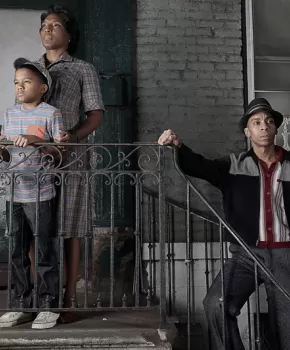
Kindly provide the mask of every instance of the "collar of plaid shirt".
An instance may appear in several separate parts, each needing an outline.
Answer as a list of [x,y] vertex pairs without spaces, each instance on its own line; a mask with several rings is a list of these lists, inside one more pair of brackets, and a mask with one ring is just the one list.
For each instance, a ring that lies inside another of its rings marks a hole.
[[[72,55],[71,57],[66,51],[61,57],[54,62],[50,64],[54,64],[61,61],[71,62],[73,59]],[[46,54],[43,54],[37,62],[45,66],[46,65],[46,61],[45,60]]]

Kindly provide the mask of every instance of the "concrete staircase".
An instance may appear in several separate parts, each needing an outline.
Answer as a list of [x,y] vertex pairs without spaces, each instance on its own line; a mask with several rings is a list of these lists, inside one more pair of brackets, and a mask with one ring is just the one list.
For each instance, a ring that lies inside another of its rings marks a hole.
[[31,350],[38,349],[49,350],[51,349],[56,350],[65,349],[69,350],[80,349],[115,349],[146,350],[151,349],[157,350],[172,349],[172,344],[177,334],[176,329],[173,324],[169,324],[166,330],[162,330],[158,329],[159,325],[158,318],[158,312],[152,311],[135,312],[131,311],[121,312],[111,311],[113,312],[100,312],[80,315],[81,317],[79,321],[71,324],[63,325],[59,325],[52,329],[48,330],[33,330],[30,323],[7,329],[4,328],[0,329],[0,349],[18,350],[27,349]]

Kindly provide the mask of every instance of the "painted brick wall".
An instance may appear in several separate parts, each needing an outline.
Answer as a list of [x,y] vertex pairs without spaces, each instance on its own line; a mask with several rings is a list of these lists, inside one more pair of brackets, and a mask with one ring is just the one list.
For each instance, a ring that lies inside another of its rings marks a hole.
[[[165,129],[170,128],[177,132],[187,144],[197,151],[211,158],[225,155],[229,152],[239,152],[245,149],[246,145],[244,137],[238,129],[237,123],[243,112],[243,69],[241,53],[242,46],[241,23],[242,19],[241,0],[137,0],[137,79],[139,103],[138,108],[138,141],[155,141],[160,133]],[[167,163],[169,196],[184,202],[184,186],[168,160]],[[220,197],[218,192],[201,180],[197,180],[198,184],[210,201],[220,208]],[[194,206],[204,210],[195,199]]]

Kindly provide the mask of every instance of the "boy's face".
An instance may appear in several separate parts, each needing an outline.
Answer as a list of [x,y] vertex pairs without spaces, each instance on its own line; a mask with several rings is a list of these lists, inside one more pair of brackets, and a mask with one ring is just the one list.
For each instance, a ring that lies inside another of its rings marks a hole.
[[43,83],[35,73],[29,69],[25,68],[19,68],[15,73],[14,83],[15,91],[15,95],[19,103],[31,103],[35,102],[40,101],[48,89],[47,85]]

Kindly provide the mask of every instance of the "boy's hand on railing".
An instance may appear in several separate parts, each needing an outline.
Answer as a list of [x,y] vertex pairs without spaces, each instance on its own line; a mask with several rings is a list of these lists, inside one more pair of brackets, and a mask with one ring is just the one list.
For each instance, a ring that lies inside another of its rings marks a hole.
[[170,129],[166,130],[161,134],[161,135],[158,140],[158,144],[161,145],[174,145],[178,147],[182,146],[182,142],[178,135],[177,135]]
[[40,138],[34,135],[23,135],[21,134],[17,136],[13,142],[15,146],[24,148],[35,143],[39,142],[39,143],[44,141]]

